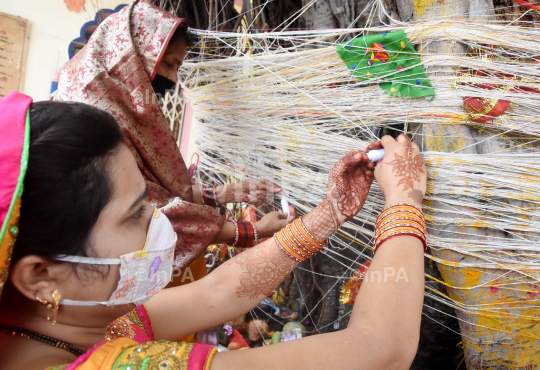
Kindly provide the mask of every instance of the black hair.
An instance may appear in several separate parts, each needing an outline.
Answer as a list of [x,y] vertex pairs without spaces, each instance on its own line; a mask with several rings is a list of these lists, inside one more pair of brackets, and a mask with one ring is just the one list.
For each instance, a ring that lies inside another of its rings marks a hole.
[[189,48],[193,47],[195,37],[193,33],[189,30],[187,21],[183,20],[178,26],[172,36],[170,40],[168,45],[180,45],[185,42]]
[[30,104],[30,142],[28,166],[21,201],[21,211],[19,225],[19,232],[14,248],[12,263],[27,255],[37,255],[48,259],[61,254],[87,256],[89,235],[101,212],[111,199],[113,188],[109,173],[109,159],[117,152],[122,141],[121,129],[113,116],[102,110],[83,103],[43,101]]

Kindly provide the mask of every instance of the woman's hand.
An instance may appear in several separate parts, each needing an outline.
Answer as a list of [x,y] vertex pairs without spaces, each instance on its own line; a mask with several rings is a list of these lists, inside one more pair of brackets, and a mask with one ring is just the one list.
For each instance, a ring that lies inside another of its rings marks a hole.
[[258,238],[264,238],[273,236],[277,232],[279,231],[288,224],[293,222],[296,218],[296,213],[293,206],[289,206],[289,217],[280,210],[271,212],[263,216],[260,221],[256,222],[255,226],[257,230]]
[[330,171],[329,176],[326,199],[333,204],[337,218],[341,225],[355,216],[362,208],[367,198],[370,187],[374,179],[374,163],[368,163],[368,158],[364,151],[357,150],[353,150],[338,161],[334,168]]
[[283,194],[282,190],[276,184],[264,179],[251,179],[238,183],[219,186],[216,189],[219,204],[242,202],[250,203],[252,205],[256,207],[260,206],[266,202],[271,200],[274,194]]
[[378,142],[371,144],[371,149],[378,149],[383,146],[385,150],[385,157],[377,165],[375,169],[375,175],[381,192],[385,195],[387,207],[398,203],[406,203],[414,205],[421,209],[422,205],[422,200],[426,191],[427,171],[419,149],[416,144],[411,142],[407,136],[402,134],[395,140],[390,136],[385,136]]
[[360,211],[366,200],[371,185],[374,179],[374,163],[368,163],[368,158],[364,151],[357,150],[353,150],[339,160],[330,173],[328,182],[326,199],[318,206],[303,218],[304,224],[316,239],[322,243],[343,224],[352,218]]

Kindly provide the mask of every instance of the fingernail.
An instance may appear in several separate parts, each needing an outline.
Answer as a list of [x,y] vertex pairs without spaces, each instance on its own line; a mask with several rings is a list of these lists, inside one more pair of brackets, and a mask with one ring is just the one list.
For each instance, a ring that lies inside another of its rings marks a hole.
[[356,152],[353,156],[355,160],[356,158],[357,162],[359,160],[362,158],[361,154],[357,153]]

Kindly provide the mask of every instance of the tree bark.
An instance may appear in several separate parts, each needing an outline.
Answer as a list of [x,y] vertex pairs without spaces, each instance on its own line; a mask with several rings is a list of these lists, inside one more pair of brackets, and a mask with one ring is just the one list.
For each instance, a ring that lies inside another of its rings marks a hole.
[[[473,127],[466,125],[423,125],[420,129],[421,139],[416,141],[423,151],[459,152],[465,154],[488,154],[507,148],[509,144],[497,139],[487,139],[491,136],[487,132],[481,133]],[[465,351],[465,363],[468,369],[489,367],[497,368],[505,362],[503,344],[510,339],[506,334],[482,328],[476,315],[468,314],[458,309],[455,314],[460,320],[461,333],[467,333],[462,337]],[[429,1],[420,3],[413,0],[395,1],[397,11],[402,21],[413,22],[448,16],[449,10],[454,17],[458,18],[492,16],[496,13],[490,0],[443,0],[431,5]],[[506,233],[496,229],[461,227],[450,221],[442,230],[430,230],[430,234],[436,237],[459,238],[466,234],[466,240],[482,240],[486,242],[494,238],[507,238]],[[473,306],[492,303],[493,295],[489,296],[485,289],[479,288],[464,290],[448,288],[449,296],[464,304]],[[432,43],[424,47],[423,52],[430,54],[442,53],[464,55],[466,51],[465,45],[441,41]],[[453,286],[468,286],[464,279],[465,269],[450,267],[442,264],[437,266],[445,281]],[[443,249],[432,249],[433,256],[446,261],[475,262],[475,258],[463,255]],[[466,213],[474,210],[463,207],[447,206],[444,201],[432,205],[439,214],[451,210]],[[455,77],[455,71],[434,67],[429,72],[447,77],[449,82]],[[455,320],[439,317],[444,325],[455,326]],[[479,283],[484,283],[486,271],[476,270],[482,277]],[[436,305],[431,299],[425,299],[428,305]],[[460,203],[467,204],[466,198],[460,197]],[[432,269],[426,268],[427,273],[437,273]],[[421,341],[419,356],[423,351],[423,345]],[[452,200],[452,196],[448,195],[445,200]],[[439,283],[438,289],[446,290]],[[422,325],[428,325],[424,318]],[[428,368],[422,365],[417,368]],[[458,95],[455,99],[462,99]]]

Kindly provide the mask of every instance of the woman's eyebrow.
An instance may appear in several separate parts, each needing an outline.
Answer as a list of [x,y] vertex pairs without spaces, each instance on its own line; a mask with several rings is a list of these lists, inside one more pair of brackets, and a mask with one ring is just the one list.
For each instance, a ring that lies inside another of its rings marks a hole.
[[147,195],[149,190],[148,185],[146,185],[144,190],[137,198],[133,203],[128,210],[128,212],[130,211],[138,205],[141,201],[145,199]]

